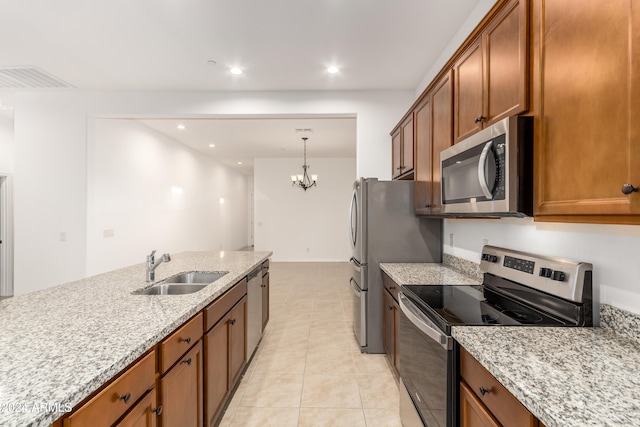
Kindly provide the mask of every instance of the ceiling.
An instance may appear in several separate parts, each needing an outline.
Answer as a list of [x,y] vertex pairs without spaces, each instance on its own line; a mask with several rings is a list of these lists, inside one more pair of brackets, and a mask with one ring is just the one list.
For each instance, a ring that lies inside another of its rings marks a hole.
[[[206,91],[371,90],[414,90],[480,0],[159,0],[21,0],[1,2],[0,16],[0,73],[10,68],[34,68],[77,90]],[[187,131],[176,135],[173,121],[145,120],[145,124],[190,146],[197,147],[211,139],[222,141],[217,156],[228,149],[229,157],[216,157],[229,164],[258,156],[291,153],[298,142],[298,136],[289,140],[294,128],[314,128],[309,143],[309,156],[342,156],[347,144],[352,155],[355,151],[355,121],[338,117],[334,122],[325,117],[307,125],[297,121],[235,120],[191,121]],[[0,84],[0,114],[12,115],[13,93],[23,89]],[[327,66],[340,67],[336,74],[327,73]],[[233,75],[230,67],[239,67],[243,74]],[[351,134],[351,142],[345,142],[345,134]],[[324,151],[332,145],[336,152]]]

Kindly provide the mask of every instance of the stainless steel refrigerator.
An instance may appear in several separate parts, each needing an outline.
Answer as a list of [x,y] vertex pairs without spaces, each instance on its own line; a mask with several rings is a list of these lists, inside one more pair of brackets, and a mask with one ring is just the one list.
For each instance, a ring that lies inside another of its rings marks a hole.
[[414,216],[414,181],[379,181],[375,178],[360,178],[354,182],[350,212],[350,238],[352,250],[351,264],[352,270],[350,285],[353,296],[354,319],[353,329],[362,351],[368,353],[383,353],[383,286],[379,263],[392,262],[412,263],[417,262],[433,262],[440,263],[442,259],[442,220]]

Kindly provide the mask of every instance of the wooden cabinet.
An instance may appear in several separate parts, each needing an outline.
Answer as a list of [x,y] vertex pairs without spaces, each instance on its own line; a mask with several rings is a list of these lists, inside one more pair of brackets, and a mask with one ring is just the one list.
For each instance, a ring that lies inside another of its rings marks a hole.
[[485,127],[508,116],[520,114],[528,109],[528,12],[529,8],[528,0],[512,0],[507,2],[489,22],[480,35],[466,47],[466,49],[453,65],[455,88],[455,98],[454,133],[456,143]]
[[460,388],[460,426],[489,426],[538,427],[538,420],[505,388],[478,362],[463,348],[460,348],[460,375],[461,379]]
[[534,81],[540,84],[534,92],[535,120],[535,214],[536,220],[640,224],[640,192],[623,194],[624,184],[640,185],[640,91],[640,3],[634,0],[607,2],[571,0],[555,2],[536,0],[534,4],[534,67]]
[[159,346],[160,372],[164,373],[173,365],[177,362],[180,357],[197,341],[202,337],[203,331],[203,314],[199,313],[188,321],[176,331],[162,341]]
[[161,378],[159,382],[162,408],[161,416],[162,427],[201,427],[203,423],[203,350],[201,341],[197,341],[189,351]]
[[221,415],[223,409],[240,377],[246,362],[246,300],[247,282],[245,278],[228,291],[215,302],[205,309],[207,325],[212,325],[205,335],[204,339],[205,357],[205,417],[206,425],[213,425]]
[[415,193],[414,200],[416,214],[427,215],[438,215],[442,213],[441,200],[440,152],[453,144],[452,122],[453,124],[452,71],[443,75],[419,104],[414,111],[416,152],[415,171]]
[[156,391],[154,389],[147,393],[129,412],[122,420],[115,425],[117,427],[155,427],[157,424],[157,420],[162,411],[162,406],[158,407],[156,403],[157,401]]
[[409,115],[391,134],[392,138],[392,175],[393,179],[413,178],[412,173],[414,169],[414,133],[413,116]]
[[397,300],[400,286],[393,281],[385,272],[382,272],[384,289],[383,294],[383,347],[387,357],[396,375],[399,375],[397,367],[399,362],[397,348],[396,346],[399,328],[399,306]]
[[64,427],[89,426],[111,426],[128,411],[135,406],[136,402],[149,390],[153,388],[155,381],[156,351],[151,351],[131,366],[122,372],[117,378],[91,399],[75,409],[71,415],[64,419],[63,423]]

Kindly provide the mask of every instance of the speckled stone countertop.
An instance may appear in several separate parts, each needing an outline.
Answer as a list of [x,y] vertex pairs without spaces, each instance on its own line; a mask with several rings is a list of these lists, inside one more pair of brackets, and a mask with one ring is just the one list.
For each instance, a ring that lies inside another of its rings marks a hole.
[[553,328],[531,327],[467,327],[452,327],[452,336],[542,422],[548,427],[625,426],[640,426],[640,344],[607,328]]
[[240,279],[271,256],[271,252],[248,252],[184,252],[172,256],[172,261],[159,266],[156,271],[157,282],[176,273],[188,271],[229,271],[226,275],[202,290],[192,294],[163,296],[131,295],[132,291],[146,287],[144,263],[25,295],[0,301],[0,426],[47,426],[64,414],[65,407],[73,407],[162,339],[236,283]]
[[380,268],[385,272],[399,285],[420,284],[466,285],[482,285],[482,279],[474,278],[461,273],[445,264],[431,263],[380,263]]

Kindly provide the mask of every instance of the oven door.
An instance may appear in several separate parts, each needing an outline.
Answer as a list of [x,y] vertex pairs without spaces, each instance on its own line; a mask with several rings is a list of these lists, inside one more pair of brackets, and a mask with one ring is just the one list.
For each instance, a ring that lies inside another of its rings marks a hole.
[[456,425],[457,415],[457,390],[454,342],[452,337],[441,331],[437,327],[421,310],[402,293],[399,293],[400,319],[400,326],[397,350],[401,385],[400,414],[404,427],[421,426],[416,420],[420,419],[422,425],[429,427],[451,427]]

